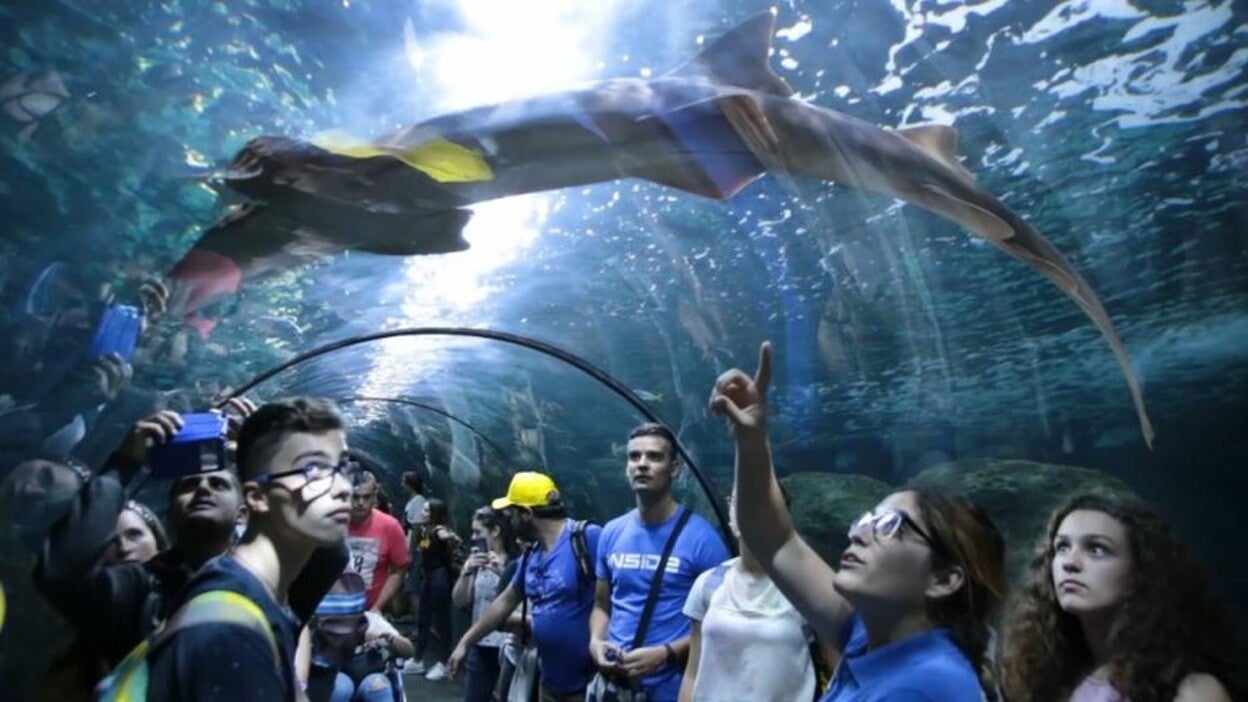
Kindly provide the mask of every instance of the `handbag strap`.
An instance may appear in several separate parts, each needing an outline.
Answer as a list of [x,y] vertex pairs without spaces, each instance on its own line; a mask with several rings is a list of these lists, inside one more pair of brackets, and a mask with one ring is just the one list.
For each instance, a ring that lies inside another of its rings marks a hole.
[[668,561],[680,534],[692,515],[692,510],[684,506],[683,511],[666,543],[647,596],[631,648],[636,649],[644,643],[646,633],[655,608],[657,604],[658,595],[661,588]]

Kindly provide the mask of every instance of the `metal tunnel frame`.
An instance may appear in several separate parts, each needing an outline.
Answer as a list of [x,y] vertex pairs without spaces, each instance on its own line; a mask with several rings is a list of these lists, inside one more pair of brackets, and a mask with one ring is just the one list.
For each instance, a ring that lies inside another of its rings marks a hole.
[[[631,389],[594,364],[554,345],[529,337],[486,329],[458,327],[411,327],[354,336],[318,347],[260,373],[217,403],[222,408],[228,399],[242,395],[258,385],[287,370],[313,359],[355,346],[391,338],[410,336],[454,336],[486,339],[523,347],[546,355],[578,369],[625,400],[651,422],[667,426]],[[704,493],[721,527],[730,550],[734,551],[727,515],[703,473],[677,439],[675,446],[676,452],[690,469]]]
[[438,407],[417,401],[403,398],[372,396],[351,396],[334,400],[339,403],[364,403],[369,402],[398,404],[422,409],[441,416],[462,426],[470,431],[487,445],[505,462],[509,455],[485,434],[470,423],[447,411]]

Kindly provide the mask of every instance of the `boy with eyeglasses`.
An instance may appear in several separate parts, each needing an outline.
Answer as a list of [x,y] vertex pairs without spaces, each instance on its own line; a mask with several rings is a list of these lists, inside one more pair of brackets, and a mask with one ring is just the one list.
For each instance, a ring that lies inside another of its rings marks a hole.
[[189,582],[183,594],[183,602],[212,593],[236,593],[229,603],[211,616],[182,618],[185,608],[171,616],[170,634],[157,639],[149,655],[149,699],[176,702],[182,700],[296,700],[300,686],[294,673],[294,654],[301,623],[286,604],[289,586],[317,548],[343,541],[349,522],[351,482],[347,475],[347,451],[343,420],[331,403],[309,398],[297,398],[264,405],[247,419],[238,436],[237,460],[250,522],[240,543],[225,554],[208,562]]
[[[182,426],[181,415],[164,410],[138,421],[104,466],[82,486],[65,515],[54,525],[46,537],[35,572],[35,582],[41,593],[79,633],[78,645],[66,655],[84,659],[79,666],[51,671],[41,685],[61,698],[86,699],[104,671],[112,668],[177,609],[186,582],[203,564],[229,549],[242,508],[242,488],[233,467],[190,474],[171,481],[166,517],[173,541],[171,547],[144,563],[107,564],[108,545],[129,484],[147,462],[149,446],[167,443]],[[348,552],[343,542],[319,549],[290,587],[291,608],[301,617],[309,616],[347,563]],[[232,400],[229,405],[244,417],[256,408],[247,400]]]

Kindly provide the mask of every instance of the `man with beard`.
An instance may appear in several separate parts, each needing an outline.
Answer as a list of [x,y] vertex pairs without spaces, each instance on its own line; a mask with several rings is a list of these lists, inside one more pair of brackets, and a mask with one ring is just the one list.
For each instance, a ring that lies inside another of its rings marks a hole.
[[468,652],[482,638],[502,625],[521,602],[527,598],[531,602],[532,633],[541,667],[540,702],[579,702],[595,670],[588,652],[588,623],[594,595],[593,563],[602,529],[599,525],[569,520],[555,483],[549,476],[534,471],[514,474],[506,496],[495,500],[491,506],[508,514],[520,539],[532,543],[511,581],[460,640],[447,663],[453,676],[457,675]]
[[[144,563],[106,564],[105,559],[125,497],[125,487],[147,460],[148,445],[165,443],[178,432],[183,423],[179,414],[163,410],[136,423],[120,448],[108,460],[100,473],[86,482],[63,517],[54,524],[44,542],[33,577],[42,595],[78,630],[80,651],[95,665],[79,667],[76,689],[89,689],[171,614],[190,575],[210,559],[225,552],[233,542],[236,525],[244,515],[241,486],[233,470],[221,469],[183,476],[172,483],[166,517],[174,538],[173,546]],[[348,554],[344,543],[319,549],[291,587],[290,607],[302,618],[308,617],[345,566]],[[250,404],[239,401],[232,405],[245,413],[251,410]]]

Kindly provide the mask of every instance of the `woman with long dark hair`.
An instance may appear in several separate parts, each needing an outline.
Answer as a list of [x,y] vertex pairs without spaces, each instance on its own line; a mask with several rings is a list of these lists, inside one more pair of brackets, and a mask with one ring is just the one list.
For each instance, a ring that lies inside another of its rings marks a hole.
[[[474,512],[472,524],[472,548],[453,590],[452,599],[456,606],[471,610],[474,624],[496,597],[510,582],[519,550],[511,520],[489,506],[485,506]],[[500,648],[506,643],[506,634],[499,630],[485,636],[470,649],[466,660],[467,680],[464,698],[465,702],[490,702],[500,671]]]
[[[442,499],[429,499],[425,507],[422,531],[418,544],[422,557],[423,580],[417,624],[417,636],[414,666],[405,667],[403,672],[424,673],[427,680],[441,680],[447,677],[445,661],[450,649],[451,586],[452,582],[451,569],[454,560],[453,553],[460,545],[460,539],[449,526],[448,506]],[[432,638],[435,663],[427,671],[423,661]]]
[[1135,498],[1104,494],[1083,494],[1072,497],[1055,511],[1030,567],[1029,576],[1010,611],[1006,626],[1002,668],[1004,685],[1011,702],[1114,702],[1227,701],[1237,660],[1234,634],[1228,617],[1210,591],[1207,578],[1152,507]]
[[764,343],[755,377],[734,368],[719,377],[711,397],[711,410],[727,418],[736,443],[736,485],[739,525],[743,540],[777,586],[824,641],[832,642],[842,652],[842,661],[823,701],[912,700],[963,702],[995,697],[997,686],[987,655],[992,623],[1007,590],[1002,536],[984,512],[964,499],[922,489],[902,489],[890,495],[850,526],[850,545],[834,570],[796,533],[773,470],[766,428],[766,395],[771,373],[770,345]]

